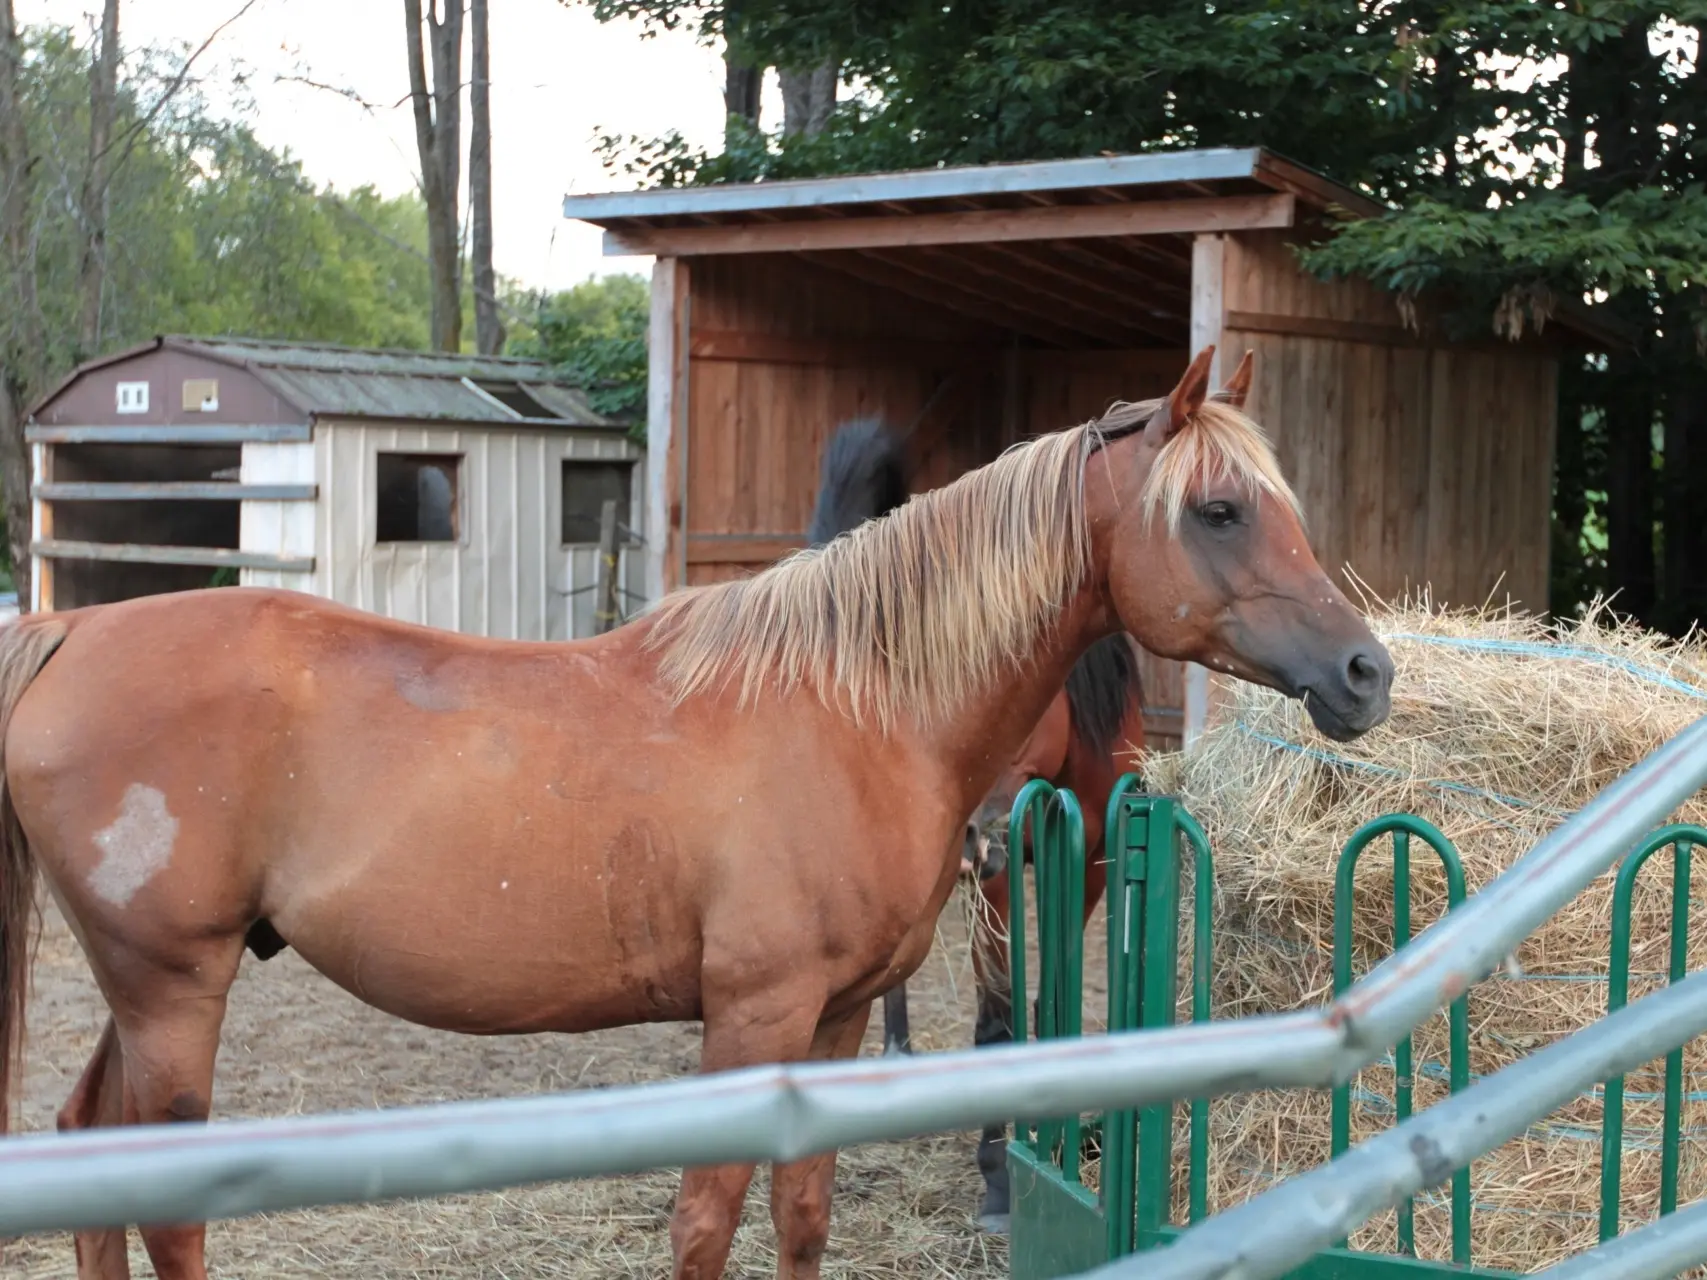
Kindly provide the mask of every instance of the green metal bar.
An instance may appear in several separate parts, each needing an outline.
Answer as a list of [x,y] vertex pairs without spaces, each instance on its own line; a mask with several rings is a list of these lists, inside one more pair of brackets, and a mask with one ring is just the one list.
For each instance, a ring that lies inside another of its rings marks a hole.
[[[1140,1024],[1145,1028],[1170,1026],[1174,1023],[1177,994],[1177,959],[1179,900],[1179,826],[1177,801],[1168,797],[1152,798],[1148,848],[1149,853],[1141,913],[1143,971]],[[1172,1101],[1141,1109],[1138,1119],[1138,1151],[1136,1197],[1136,1242],[1139,1248],[1150,1247],[1171,1213],[1172,1121],[1174,1106]]]
[[[1138,997],[1141,984],[1141,948],[1134,934],[1141,883],[1148,862],[1147,846],[1151,824],[1152,799],[1140,793],[1144,783],[1137,773],[1128,773],[1118,780],[1110,795],[1105,824],[1105,844],[1111,865],[1104,899],[1108,944],[1108,1025],[1110,1032],[1130,1030],[1138,1026]],[[1107,1235],[1107,1256],[1111,1259],[1125,1256],[1135,1249],[1136,1151],[1136,1112],[1128,1109],[1105,1113],[1103,1120],[1102,1197]]]
[[[1412,938],[1411,915],[1411,883],[1408,832],[1396,829],[1393,834],[1394,890],[1394,917],[1393,945],[1396,952]],[[1396,1123],[1402,1124],[1413,1115],[1414,1094],[1413,1075],[1413,1038],[1408,1033],[1395,1048],[1395,1086]],[[1416,1256],[1414,1232],[1414,1197],[1406,1196],[1396,1208],[1398,1249],[1401,1254]]]
[[[1073,791],[1059,788],[1052,804],[1054,859],[1057,875],[1055,896],[1057,901],[1056,942],[1052,948],[1062,960],[1057,1008],[1058,1034],[1063,1037],[1082,1036],[1083,964],[1083,905],[1085,869],[1085,844],[1082,811]],[[1064,1178],[1075,1185],[1081,1181],[1082,1120],[1079,1112],[1065,1118],[1061,1164]]]
[[[1634,885],[1643,866],[1659,850],[1670,845],[1674,850],[1674,863],[1669,980],[1676,983],[1687,971],[1688,886],[1691,844],[1707,844],[1707,829],[1694,824],[1670,824],[1651,832],[1623,862],[1615,882],[1607,1012],[1612,1013],[1627,1004],[1631,942],[1631,919]],[[1603,1120],[1599,1238],[1604,1243],[1620,1231],[1624,1080],[1621,1074],[1606,1080]],[[1665,1133],[1662,1148],[1662,1214],[1676,1208],[1677,1142],[1681,1111],[1681,1047],[1666,1058]]]
[[[1389,814],[1367,822],[1350,837],[1337,865],[1334,905],[1333,993],[1338,996],[1352,984],[1352,918],[1355,869],[1361,854],[1377,839],[1390,833],[1394,836],[1395,877],[1395,950],[1410,938],[1410,837],[1421,839],[1440,857],[1447,881],[1448,912],[1462,904],[1467,894],[1462,863],[1454,845],[1434,824],[1411,814]],[[1466,1167],[1453,1173],[1451,1201],[1453,1263],[1468,1267],[1471,1259],[1471,1218],[1470,1169]],[[1458,1093],[1469,1085],[1468,998],[1466,993],[1449,1006],[1449,1076],[1451,1093]],[[1331,1152],[1335,1159],[1350,1146],[1350,1081],[1333,1089],[1331,1105]],[[1410,1114],[1412,1091],[1411,1038],[1407,1035],[1395,1048],[1399,1120]],[[1414,1254],[1413,1211],[1409,1200],[1400,1208],[1400,1248]]]
[[[1040,792],[1032,807],[1031,825],[1037,904],[1039,976],[1037,1031],[1038,1039],[1054,1039],[1060,1036],[1059,1006],[1064,978],[1062,973],[1063,959],[1059,947],[1060,885],[1060,848],[1054,815],[1057,792],[1053,787],[1046,793]],[[1038,1151],[1046,1160],[1055,1160],[1066,1128],[1063,1117],[1049,1117],[1038,1124]]]
[[[1677,1205],[1683,1088],[1683,1051],[1681,1045],[1666,1057],[1664,1118],[1662,1131],[1661,1216],[1676,1212]],[[1690,884],[1692,843],[1681,837],[1674,842],[1674,873],[1668,982],[1680,982],[1688,971]]]
[[[1175,811],[1180,828],[1193,851],[1193,886],[1192,1023],[1202,1023],[1210,1021],[1212,1011],[1213,937],[1213,856],[1207,833],[1183,805]],[[1189,1189],[1189,1221],[1195,1223],[1207,1216],[1209,1140],[1209,1100],[1200,1097],[1191,1102],[1188,1159]]]
[[[1021,789],[1010,812],[1009,835],[1009,959],[1011,1016],[1013,1043],[1025,1044],[1029,1033],[1027,1013],[1030,1005],[1027,975],[1026,895],[1023,868],[1024,833],[1026,816],[1036,797],[1052,792],[1053,788],[1045,780],[1033,779]],[[1015,1119],[1013,1141],[1031,1145],[1036,1141],[1030,1121]]]

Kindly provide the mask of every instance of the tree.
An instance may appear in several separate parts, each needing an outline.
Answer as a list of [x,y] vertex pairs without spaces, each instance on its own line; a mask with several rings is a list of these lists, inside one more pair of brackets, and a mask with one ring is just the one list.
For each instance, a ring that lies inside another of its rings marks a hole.
[[23,46],[11,0],[0,0],[0,249],[12,323],[6,327],[0,354],[0,493],[7,530],[9,558],[22,609],[29,606],[30,462],[24,435],[24,418],[29,397],[45,377],[47,362],[44,337],[35,320],[40,310],[35,271],[35,239],[32,230],[34,168],[25,120]]
[[79,335],[83,349],[91,353],[99,347],[101,328],[101,305],[106,263],[107,187],[114,157],[112,131],[116,105],[119,58],[119,0],[105,0],[99,39],[90,59],[89,141],[79,204],[85,240],[79,275],[80,316]]
[[512,340],[509,353],[546,360],[584,390],[594,410],[628,424],[632,438],[645,442],[647,375],[646,337],[651,293],[647,281],[636,274],[617,274],[590,279],[559,293],[536,293],[517,299],[517,309],[532,315],[530,324]]
[[[428,345],[429,282],[425,210],[419,198],[385,199],[369,188],[342,194],[314,188],[295,162],[263,146],[241,122],[213,115],[189,71],[199,49],[128,51],[115,84],[99,188],[101,226],[99,336],[102,349],[131,344],[161,332],[214,332],[416,348]],[[0,0],[0,288],[9,305],[0,309],[0,486],[6,530],[4,545],[22,601],[28,601],[29,463],[23,437],[24,413],[49,385],[90,354],[84,330],[89,230],[82,203],[85,176],[103,147],[91,122],[93,73],[105,40],[82,47],[65,27],[17,28],[9,0]]]
[[[1634,340],[1563,377],[1556,507],[1554,610],[1571,611],[1591,590],[1620,587],[1620,605],[1649,624],[1676,628],[1707,615],[1707,527],[1689,514],[1690,482],[1703,460],[1703,281],[1707,281],[1706,77],[1698,69],[1705,0],[1593,0],[1546,6],[1523,0],[1401,0],[1379,5],[1340,0],[1220,0],[1213,6],[1170,0],[1136,7],[1116,0],[998,0],[925,6],[884,0],[741,0],[741,38],[755,60],[802,67],[832,51],[869,90],[836,108],[821,133],[745,134],[716,154],[695,151],[679,138],[605,140],[606,161],[654,184],[699,183],[1225,145],[1266,145],[1396,207],[1392,215],[1347,227],[1301,255],[1312,272],[1368,275],[1393,291],[1398,315],[1423,288],[1454,301],[1450,319],[1462,334],[1512,337],[1554,319],[1561,299],[1590,298]],[[715,5],[654,0],[601,0],[600,12],[713,31],[721,20]]]
[[493,257],[491,127],[489,97],[488,0],[470,0],[471,43],[469,193],[476,345],[479,354],[496,354],[503,349],[505,334],[500,316]]
[[[461,61],[463,14],[462,0],[430,0],[424,21],[421,0],[403,0],[406,26],[408,68],[421,176],[421,188],[427,211],[429,252],[432,275],[432,335],[434,348],[453,352],[461,349],[460,237],[458,227],[461,151]],[[426,44],[431,50],[431,87],[428,82]]]

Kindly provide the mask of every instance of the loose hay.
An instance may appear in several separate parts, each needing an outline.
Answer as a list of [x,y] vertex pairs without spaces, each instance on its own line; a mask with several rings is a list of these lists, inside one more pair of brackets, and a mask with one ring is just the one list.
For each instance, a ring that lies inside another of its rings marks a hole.
[[[1555,630],[1510,612],[1441,613],[1422,602],[1380,609],[1371,620],[1398,664],[1392,717],[1386,725],[1350,745],[1329,744],[1310,728],[1300,705],[1241,683],[1219,721],[1188,754],[1150,755],[1144,769],[1153,790],[1181,795],[1211,836],[1216,862],[1215,1017],[1223,1018],[1317,1006],[1331,995],[1334,883],[1338,855],[1357,826],[1381,814],[1409,811],[1434,822],[1454,841],[1473,894],[1608,783],[1707,710],[1707,652],[1697,635],[1677,643],[1610,620],[1601,611]],[[1602,1098],[1597,1086],[1473,1167],[1473,1252],[1478,1264],[1529,1272],[1594,1244],[1598,1235]],[[1517,949],[1522,975],[1500,974],[1473,989],[1469,998],[1471,1072],[1482,1076],[1600,1018],[1606,1010],[1614,870],[1601,877]],[[1323,1090],[1256,1093],[1217,1101],[1211,1111],[1210,1209],[1226,1208],[1329,1159],[1330,1093]],[[1626,1077],[1622,1210],[1625,1230],[1658,1215],[1663,1064],[1657,1062]],[[1644,869],[1633,900],[1630,999],[1656,989],[1667,970],[1672,859],[1661,852]],[[1393,889],[1390,843],[1383,838],[1363,856],[1356,875],[1354,945],[1358,975],[1391,952]],[[1686,1049],[1680,1203],[1707,1194],[1707,1056],[1698,1041]],[[1352,1141],[1358,1142],[1393,1124],[1394,1074],[1390,1061],[1361,1072],[1353,1086]],[[1416,1111],[1447,1097],[1448,1027],[1443,1013],[1414,1035]],[[1447,899],[1439,861],[1420,841],[1412,841],[1413,929],[1438,920]],[[1416,1201],[1416,1242],[1423,1258],[1450,1259],[1450,1216],[1444,1187]],[[1396,1216],[1388,1212],[1352,1237],[1354,1248],[1393,1250]],[[1691,956],[1707,955],[1707,914],[1696,912],[1690,924]],[[1673,818],[1707,823],[1707,792]],[[1175,1214],[1184,1215],[1184,1159],[1175,1177]],[[1190,961],[1188,932],[1181,939],[1182,980]],[[1186,1150],[1182,1107],[1178,1151]]]

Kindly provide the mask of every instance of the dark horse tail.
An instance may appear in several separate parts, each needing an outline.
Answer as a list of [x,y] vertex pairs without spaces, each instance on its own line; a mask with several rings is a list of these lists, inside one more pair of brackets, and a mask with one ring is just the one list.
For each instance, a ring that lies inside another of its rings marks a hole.
[[876,519],[905,503],[909,496],[902,442],[880,419],[868,418],[846,422],[832,435],[822,459],[819,490],[808,534],[808,545],[819,546],[871,519]]
[[6,779],[5,740],[11,716],[22,696],[66,636],[68,628],[63,620],[47,616],[21,619],[0,630],[0,1136],[8,1131],[11,1109],[11,1087],[21,1063],[29,957],[28,933],[34,902],[36,864],[12,802]]

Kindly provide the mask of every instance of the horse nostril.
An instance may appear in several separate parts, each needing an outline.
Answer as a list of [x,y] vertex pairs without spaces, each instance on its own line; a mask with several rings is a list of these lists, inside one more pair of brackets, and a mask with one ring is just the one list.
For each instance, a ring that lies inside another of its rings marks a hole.
[[1360,650],[1352,653],[1346,664],[1345,679],[1348,689],[1356,695],[1362,697],[1371,695],[1379,691],[1383,682],[1382,665],[1366,652]]

